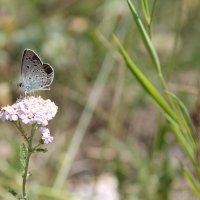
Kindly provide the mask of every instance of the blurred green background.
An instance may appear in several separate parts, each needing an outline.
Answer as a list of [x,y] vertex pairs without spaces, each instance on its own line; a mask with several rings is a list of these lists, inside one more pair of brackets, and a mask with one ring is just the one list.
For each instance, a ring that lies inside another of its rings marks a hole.
[[[134,23],[126,1],[122,0],[50,0],[46,1],[32,0],[0,0],[0,105],[5,106],[14,102],[19,98],[20,93],[16,85],[20,79],[20,68],[23,51],[27,48],[34,50],[44,62],[50,63],[55,68],[55,78],[50,90],[37,93],[44,98],[49,98],[58,105],[58,113],[49,126],[54,139],[53,143],[48,145],[49,153],[34,155],[31,161],[31,176],[28,183],[30,200],[62,199],[67,200],[80,200],[84,199],[105,200],[180,200],[197,199],[180,172],[180,166],[179,161],[188,162],[165,122],[162,115],[129,72],[124,65],[112,42],[112,35],[116,33],[135,62],[154,84],[158,89],[160,86],[158,80]],[[153,29],[153,41],[161,60],[162,69],[170,89],[180,97],[188,108],[198,128],[199,120],[200,101],[199,97],[200,53],[200,4],[198,0],[157,0]],[[14,199],[7,191],[8,186],[20,190],[21,176],[19,157],[19,150],[22,139],[12,125],[7,122],[0,122],[0,199]],[[135,1],[141,18],[144,18],[139,1]]]

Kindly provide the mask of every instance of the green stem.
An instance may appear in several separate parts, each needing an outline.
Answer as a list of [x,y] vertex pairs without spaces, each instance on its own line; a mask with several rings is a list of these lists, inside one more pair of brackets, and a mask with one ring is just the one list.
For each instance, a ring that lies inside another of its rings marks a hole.
[[31,131],[31,135],[28,139],[28,143],[27,141],[28,147],[28,151],[26,159],[24,172],[22,178],[23,176],[22,191],[22,195],[24,200],[27,200],[26,185],[28,176],[28,172],[30,157],[32,155],[33,151],[33,137],[35,133],[36,129],[37,126],[35,125],[33,125]]
[[25,140],[26,141],[28,142],[28,140],[27,136],[22,127],[20,122],[16,123],[18,122],[14,122],[14,124],[19,131],[22,136]]
[[[159,58],[150,37],[145,28],[132,2],[130,1],[132,0],[127,0],[129,7],[132,13],[134,19],[141,35],[143,42],[149,54],[155,68],[158,75],[158,77],[161,83],[162,87],[164,90],[166,94],[166,96],[171,106],[173,107],[173,102],[169,94],[169,90],[164,78],[162,74],[160,62]],[[154,0],[152,11],[153,13],[151,13],[151,19],[153,16],[154,12],[155,8],[156,0]]]
[[154,0],[153,3],[152,7],[150,20],[149,27],[149,35],[151,39],[152,36],[152,26],[153,18],[155,13],[155,9],[157,0]]
[[41,143],[38,144],[32,148],[32,152],[35,152],[37,148],[41,146]]

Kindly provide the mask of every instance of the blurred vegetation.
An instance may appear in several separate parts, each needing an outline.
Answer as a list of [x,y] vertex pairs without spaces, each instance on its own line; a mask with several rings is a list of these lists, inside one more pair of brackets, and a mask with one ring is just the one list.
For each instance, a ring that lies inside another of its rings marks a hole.
[[[33,49],[46,62],[50,63],[55,68],[55,78],[50,92],[46,91],[37,93],[45,98],[51,98],[59,107],[57,117],[50,123],[50,129],[55,139],[53,143],[47,146],[49,150],[47,154],[40,154],[34,157],[31,163],[31,169],[32,175],[29,180],[29,192],[30,200],[41,199],[62,199],[66,200],[97,199],[152,200],[197,199],[181,173],[180,161],[191,167],[187,158],[172,134],[163,117],[136,81],[125,67],[112,42],[112,35],[115,34],[120,38],[129,54],[157,88],[161,88],[150,59],[142,43],[140,35],[134,22],[126,1],[122,0],[86,0],[82,1],[74,0],[46,1],[0,0],[0,105],[4,106],[12,103],[21,95],[16,86],[20,78],[20,68],[23,50],[27,48]],[[199,24],[200,16],[200,4],[198,0],[157,0],[152,32],[152,39],[160,57],[163,73],[170,89],[180,97],[190,111],[198,130],[200,125],[199,114],[199,102],[200,28]],[[1,122],[0,127],[0,154],[1,158],[0,173],[0,199],[14,199],[6,190],[10,187],[19,190],[21,182],[21,174],[19,160],[20,138],[16,130],[8,123]],[[140,16],[144,18],[140,1],[134,1]],[[149,0],[151,7],[153,1]]]

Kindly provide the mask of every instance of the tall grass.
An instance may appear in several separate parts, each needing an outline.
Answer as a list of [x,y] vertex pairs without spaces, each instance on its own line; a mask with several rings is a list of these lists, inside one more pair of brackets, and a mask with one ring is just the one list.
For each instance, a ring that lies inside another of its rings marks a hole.
[[116,36],[114,36],[114,40],[121,55],[128,68],[132,74],[143,88],[147,94],[153,99],[155,104],[158,106],[165,117],[166,121],[171,129],[172,133],[176,136],[177,140],[180,144],[186,155],[191,163],[192,169],[189,169],[185,164],[181,162],[181,169],[183,174],[193,190],[196,194],[196,195],[200,197],[200,180],[199,155],[199,149],[200,149],[198,137],[196,132],[193,126],[190,116],[186,107],[180,99],[173,93],[169,90],[166,81],[162,72],[162,64],[161,64],[157,53],[151,38],[153,37],[152,32],[153,16],[154,16],[156,0],[153,1],[153,5],[150,10],[149,2],[145,0],[140,0],[141,4],[147,25],[148,29],[147,31],[139,15],[132,0],[127,0],[128,5],[132,14],[134,21],[141,36],[141,38],[152,62],[153,66],[162,86],[162,91],[160,91],[152,84],[152,80],[149,79],[134,62],[130,57]]

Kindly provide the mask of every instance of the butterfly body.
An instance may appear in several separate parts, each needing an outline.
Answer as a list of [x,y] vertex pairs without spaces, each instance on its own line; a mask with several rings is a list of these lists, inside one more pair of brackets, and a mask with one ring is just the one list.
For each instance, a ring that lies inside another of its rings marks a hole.
[[53,80],[54,76],[54,71],[52,67],[49,64],[43,63],[42,62],[38,55],[33,51],[29,49],[26,49],[24,52],[22,60],[21,70],[22,82],[17,85],[24,91],[28,93],[39,90],[48,90],[51,88],[49,88]]

